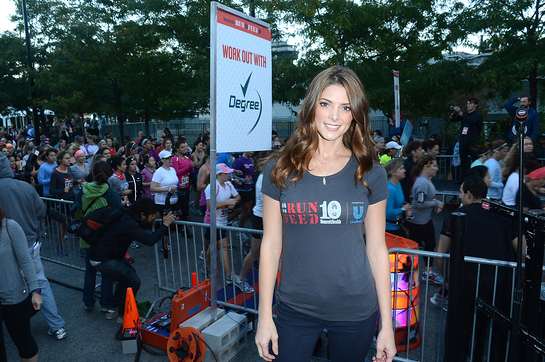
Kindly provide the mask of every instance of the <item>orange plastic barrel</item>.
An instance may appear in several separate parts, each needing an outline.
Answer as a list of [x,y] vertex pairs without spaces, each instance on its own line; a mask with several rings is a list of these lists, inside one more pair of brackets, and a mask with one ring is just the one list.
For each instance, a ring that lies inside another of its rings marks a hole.
[[[420,324],[419,301],[419,274],[418,270],[419,264],[417,255],[405,254],[394,254],[389,254],[391,276],[392,310],[392,314],[395,331],[395,338],[397,351],[400,352],[416,348],[421,344],[422,338],[419,328]],[[417,243],[409,239],[386,233],[386,243],[388,249],[397,248],[402,248],[418,250],[419,248]]]

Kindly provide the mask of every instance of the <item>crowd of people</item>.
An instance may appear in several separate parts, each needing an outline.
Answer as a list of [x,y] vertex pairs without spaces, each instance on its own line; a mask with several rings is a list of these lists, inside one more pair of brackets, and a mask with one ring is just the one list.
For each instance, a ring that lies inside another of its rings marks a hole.
[[[46,213],[38,196],[74,201],[68,217],[77,220],[105,206],[125,209],[117,228],[111,227],[106,241],[91,245],[80,238],[78,255],[85,258],[83,301],[86,311],[95,308],[94,289],[97,269],[102,273],[101,309],[107,318],[121,321],[126,287],[138,292],[140,282],[127,249],[143,243],[151,246],[166,236],[173,220],[189,220],[192,214],[203,216],[205,225],[215,214],[217,225],[264,229],[264,234],[237,233],[247,252],[240,271],[233,270],[229,254],[230,244],[225,230],[218,230],[213,244],[209,230],[204,236],[204,249],[200,254],[205,274],[210,274],[210,247],[219,249],[226,282],[249,294],[255,291],[246,279],[255,260],[260,256],[260,319],[256,339],[260,355],[268,361],[288,350],[306,357],[319,330],[328,327],[331,351],[339,361],[359,357],[372,338],[377,315],[385,316],[377,342],[377,360],[390,361],[395,353],[391,331],[389,269],[383,231],[414,240],[426,251],[449,252],[449,234],[443,229],[437,246],[432,215],[443,211],[444,203],[438,200],[433,180],[438,171],[438,158],[443,148],[441,137],[437,134],[422,142],[412,139],[402,146],[400,128],[390,121],[390,134],[384,138],[379,129],[370,133],[367,99],[358,78],[346,67],[331,67],[313,80],[299,116],[300,126],[286,142],[273,133],[269,152],[218,153],[215,172],[211,172],[209,132],[190,144],[183,135],[173,135],[167,127],[157,140],[141,131],[136,139],[120,144],[113,134],[100,135],[98,118],[94,117],[85,134],[69,121],[53,120],[54,138],[37,135],[31,124],[25,130],[1,130],[0,144],[0,186],[14,193],[0,199],[1,241],[13,245],[0,253],[3,265],[22,270],[28,287],[25,293],[0,286],[3,313],[30,305],[42,310],[52,336],[61,340],[67,335],[40,261],[36,232]],[[539,194],[545,193],[545,169],[539,160],[545,157],[545,134],[536,134],[539,118],[532,111],[523,150],[500,139],[480,146],[476,144],[483,125],[476,98],[467,101],[467,112],[453,106],[450,122],[461,122],[459,138],[454,148],[460,170],[462,209],[483,222],[499,222],[480,214],[473,205],[485,197],[517,207],[521,191],[524,210],[542,209]],[[20,328],[9,320],[4,320],[23,360],[37,360],[37,348],[29,328],[30,308]],[[440,285],[449,279],[441,261],[426,257],[421,279]],[[489,255],[476,238],[467,255],[514,260],[513,239],[509,234],[499,255]],[[281,304],[276,324],[272,322],[272,298],[281,251],[282,267],[278,294]],[[66,256],[64,222],[55,248],[59,256]],[[448,287],[445,283],[444,293],[435,293],[431,302],[447,307]],[[163,225],[152,234],[144,232],[156,218],[163,218]],[[506,102],[508,112],[519,99],[523,108],[530,103],[528,96]],[[336,338],[336,329],[354,328],[354,335]],[[19,204],[32,205],[31,220],[24,214],[30,211],[12,207]],[[178,235],[193,238],[190,228],[180,227]],[[346,277],[342,286],[331,274],[335,265],[335,273]],[[210,190],[210,175],[217,177],[216,190]],[[211,210],[211,193],[216,192],[216,210]],[[355,340],[363,336],[363,348],[354,348]],[[306,330],[298,329],[303,320],[309,326]],[[354,297],[365,299],[365,309]],[[519,174],[523,174],[525,183],[519,186]],[[343,246],[329,247],[334,239]],[[318,289],[325,290],[318,298],[315,293]],[[518,166],[522,156],[523,170]],[[350,263],[339,263],[349,257]],[[350,204],[350,211],[341,209]]]

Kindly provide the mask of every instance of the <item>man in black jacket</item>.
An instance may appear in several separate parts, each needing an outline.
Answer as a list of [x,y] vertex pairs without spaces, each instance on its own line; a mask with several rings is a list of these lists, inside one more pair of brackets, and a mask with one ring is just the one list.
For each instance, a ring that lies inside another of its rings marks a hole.
[[477,140],[483,126],[483,119],[481,113],[476,110],[478,106],[478,100],[475,98],[470,98],[467,102],[467,112],[462,112],[459,106],[455,106],[450,116],[450,122],[461,122],[461,126],[459,138],[459,150],[461,162],[461,171],[462,175],[465,175],[472,161],[467,157],[475,152],[471,148],[477,146]]
[[151,246],[157,243],[167,233],[169,225],[177,218],[171,213],[163,217],[163,224],[150,234],[145,231],[151,227],[154,220],[161,217],[152,199],[140,198],[116,221],[105,231],[101,240],[89,248],[89,257],[91,265],[112,280],[118,282],[114,297],[119,312],[118,323],[122,323],[125,303],[126,289],[131,286],[135,297],[139,289],[141,281],[134,268],[124,257],[130,245],[133,240]]

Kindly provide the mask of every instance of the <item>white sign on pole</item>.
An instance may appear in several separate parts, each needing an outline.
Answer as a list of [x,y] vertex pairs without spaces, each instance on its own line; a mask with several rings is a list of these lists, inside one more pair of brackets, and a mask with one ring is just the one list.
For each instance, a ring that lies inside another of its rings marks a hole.
[[396,128],[400,128],[400,104],[399,83],[399,72],[397,71],[393,71],[394,79],[394,91],[395,111],[395,124]]
[[214,46],[215,54],[212,72],[215,77],[215,107],[211,107],[211,111],[215,111],[216,131],[216,148],[218,152],[240,152],[247,151],[270,150],[271,146],[272,118],[272,75],[271,36],[270,25],[227,7],[217,4],[215,42]]

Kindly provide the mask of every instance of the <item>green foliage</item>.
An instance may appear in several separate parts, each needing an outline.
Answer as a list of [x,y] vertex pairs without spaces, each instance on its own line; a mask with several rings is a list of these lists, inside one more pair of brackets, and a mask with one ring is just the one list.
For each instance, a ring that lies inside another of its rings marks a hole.
[[462,12],[458,20],[459,28],[468,35],[477,34],[482,35],[482,42],[474,46],[482,51],[490,50],[494,53],[479,66],[478,70],[484,83],[490,90],[489,97],[500,96],[505,99],[509,98],[512,92],[523,90],[526,82],[528,83],[530,94],[534,100],[538,98],[538,87],[543,85],[545,50],[545,43],[543,18],[545,14],[545,2],[541,0],[507,0],[503,1],[491,0],[479,0],[472,3]]

